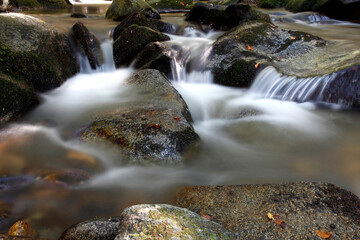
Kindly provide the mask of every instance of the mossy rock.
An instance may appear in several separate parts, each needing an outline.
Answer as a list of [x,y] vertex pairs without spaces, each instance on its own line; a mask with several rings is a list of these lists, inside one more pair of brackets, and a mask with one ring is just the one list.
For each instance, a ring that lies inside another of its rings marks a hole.
[[279,8],[284,7],[288,4],[289,0],[259,0],[257,4],[258,7],[265,8]]
[[313,10],[313,6],[316,4],[317,0],[289,0],[289,1],[286,6],[286,9],[292,12],[298,12],[311,11]]
[[225,240],[236,239],[234,235],[217,223],[210,221],[187,209],[164,204],[157,204],[147,205],[135,205],[124,210],[121,216],[122,222],[120,232],[116,237],[117,240],[124,239],[182,239],[217,240]]
[[17,81],[5,75],[0,74],[0,128],[9,121],[17,119],[27,112],[39,103],[39,99],[33,89],[20,82]]
[[131,26],[127,28],[119,34],[119,36],[113,45],[113,49],[114,59],[116,67],[119,67],[123,65],[127,65],[131,63],[131,62],[141,50],[143,50],[147,44],[159,41],[159,42],[164,41],[170,40],[170,38],[166,35],[154,30],[147,27],[135,25],[131,25]]
[[8,14],[0,14],[0,30],[2,33],[0,36],[0,72],[10,76],[15,79],[26,83],[37,91],[44,91],[52,89],[59,86],[68,78],[74,75],[78,70],[78,66],[77,61],[70,46],[70,42],[67,36],[59,32],[49,25],[35,18],[21,14],[10,13]]
[[182,0],[184,1],[178,0],[150,0],[146,1],[154,8],[161,9],[186,9],[193,4],[193,1],[191,0]]
[[116,152],[122,155],[122,164],[149,165],[164,165],[171,166],[184,164],[183,155],[196,144],[199,138],[193,129],[191,116],[187,106],[181,96],[164,76],[159,71],[152,69],[137,71],[127,81],[127,86],[131,87],[128,91],[137,101],[132,104],[121,105],[97,116],[90,120],[88,124],[79,132],[80,139],[85,142],[96,144],[102,144],[110,147]]
[[146,17],[159,19],[160,17],[159,13],[154,9],[144,0],[113,0],[112,3],[108,9],[105,16],[106,18],[115,20],[120,21],[129,16],[135,13],[142,12]]
[[10,4],[18,8],[28,8],[32,9],[45,8],[53,9],[62,8],[67,8],[72,7],[65,1],[67,0],[10,0]]

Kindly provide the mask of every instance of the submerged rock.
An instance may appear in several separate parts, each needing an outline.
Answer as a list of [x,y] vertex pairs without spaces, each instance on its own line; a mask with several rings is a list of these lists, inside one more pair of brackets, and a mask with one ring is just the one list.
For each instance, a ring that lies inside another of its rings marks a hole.
[[231,239],[235,239],[233,234],[218,224],[203,218],[197,214],[186,209],[164,204],[153,204],[151,205],[135,205],[124,210],[121,216],[115,218],[94,220],[81,223],[71,227],[63,233],[59,240],[77,240],[106,239],[110,240],[117,239],[198,239],[217,239],[222,240]]
[[151,18],[160,19],[160,16],[158,12],[154,9],[146,2],[143,0],[113,0],[112,3],[108,9],[106,13],[106,18],[116,20],[122,20],[127,17],[135,13],[141,12],[147,17]]
[[123,154],[127,163],[147,165],[177,165],[183,163],[182,155],[198,140],[198,136],[195,132],[191,124],[191,116],[186,104],[180,95],[173,87],[169,81],[157,70],[142,70],[135,73],[128,79],[127,83],[134,91],[131,95],[138,99],[136,102],[126,106],[120,106],[112,110],[98,116],[94,119],[80,133],[82,140],[86,142],[101,143],[110,144]]
[[331,232],[331,239],[359,239],[360,221],[359,198],[347,191],[331,184],[321,183],[292,183],[287,184],[242,185],[236,186],[205,186],[185,187],[177,193],[174,205],[187,208],[200,214],[207,215],[227,229],[236,233],[239,239],[319,239],[315,231],[322,231]]
[[25,221],[16,221],[11,227],[8,232],[8,235],[14,237],[21,237],[25,238],[36,239],[37,235],[37,231],[34,229],[32,227],[29,222]]
[[166,41],[170,39],[168,36],[163,34],[148,27],[140,26],[136,25],[132,25],[127,28],[119,34],[118,38],[114,41],[113,48],[114,59],[116,67],[119,67],[123,65],[129,65],[139,52],[144,49],[146,45],[153,42],[162,41]]
[[81,22],[77,22],[77,23],[73,25],[71,34],[73,41],[78,49],[80,50],[80,53],[88,58],[90,65],[92,69],[96,69],[98,67],[103,63],[103,60],[100,47],[100,43],[99,42],[93,34],[89,32],[89,31]]

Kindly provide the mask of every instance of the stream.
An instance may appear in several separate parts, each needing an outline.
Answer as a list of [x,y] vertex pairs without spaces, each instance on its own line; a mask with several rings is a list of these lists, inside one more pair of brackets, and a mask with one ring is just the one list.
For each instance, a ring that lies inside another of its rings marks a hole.
[[[14,216],[24,216],[31,220],[42,238],[57,239],[64,230],[75,223],[96,217],[118,216],[126,206],[141,203],[167,203],[178,187],[188,185],[208,185],[274,183],[298,181],[313,181],[330,182],[360,195],[360,128],[359,113],[347,110],[336,104],[324,104],[320,90],[331,80],[331,76],[300,80],[281,75],[269,66],[259,74],[249,89],[233,88],[212,84],[212,73],[202,70],[211,46],[221,32],[202,33],[186,27],[183,36],[169,35],[171,40],[165,44],[182,46],[190,55],[185,58],[174,59],[171,80],[188,105],[194,121],[194,127],[201,139],[198,149],[185,155],[186,165],[182,167],[146,167],[121,165],[121,156],[111,150],[83,143],[74,137],[87,118],[100,111],[136,100],[129,89],[122,83],[136,70],[129,68],[115,69],[112,57],[112,43],[108,37],[109,31],[118,23],[104,19],[104,9],[98,6],[82,8],[75,6],[90,16],[82,21],[101,41],[105,62],[98,70],[91,70],[85,58],[81,59],[81,72],[69,79],[60,87],[41,95],[42,103],[20,122],[11,124],[0,132],[0,175],[22,175],[25,168],[27,172],[38,171],[44,168],[80,168],[92,174],[90,179],[72,187],[56,184],[50,185],[40,182],[29,185],[34,180],[24,174],[23,183],[16,191],[0,195],[0,199],[12,205]],[[360,26],[313,17],[308,20],[284,21],[285,12],[271,12],[274,23],[280,26],[316,33],[321,37],[337,41],[344,47],[360,46]],[[72,19],[68,12],[30,13],[32,15],[52,24],[62,31],[66,31],[79,19]],[[168,14],[163,16],[163,21],[176,22],[179,27],[184,23],[181,14]],[[309,102],[308,97],[316,92],[318,100]],[[286,19],[300,19],[287,13]],[[0,225],[2,231],[6,231],[5,225]]]

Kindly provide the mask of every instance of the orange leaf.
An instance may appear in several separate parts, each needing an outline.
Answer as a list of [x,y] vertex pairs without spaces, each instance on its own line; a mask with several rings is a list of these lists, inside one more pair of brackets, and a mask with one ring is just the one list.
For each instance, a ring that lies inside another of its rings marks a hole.
[[315,230],[315,232],[319,237],[323,239],[327,239],[330,238],[330,237],[332,233],[330,232],[321,231]]
[[290,39],[295,40],[296,38],[292,36],[291,35]]
[[203,217],[205,219],[210,220],[214,218],[209,215],[201,215],[201,217]]
[[173,117],[175,120],[180,121],[180,117]]
[[161,128],[161,124],[150,124],[147,126],[158,129],[159,128]]
[[252,46],[251,48],[248,44],[247,46],[248,50],[252,51]]
[[255,68],[259,68],[258,67],[260,63],[259,62],[255,64]]
[[179,3],[184,6],[184,3],[182,2]]
[[275,222],[277,225],[281,225],[282,224],[286,222],[283,220],[278,220]]

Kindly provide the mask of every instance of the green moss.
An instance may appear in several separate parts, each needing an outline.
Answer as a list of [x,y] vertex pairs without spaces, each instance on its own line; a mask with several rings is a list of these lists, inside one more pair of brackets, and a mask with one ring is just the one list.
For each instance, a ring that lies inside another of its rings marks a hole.
[[40,7],[40,3],[36,0],[11,0],[10,3],[13,6],[20,7],[31,8],[35,8]]
[[149,0],[147,1],[152,7],[157,8],[164,8],[181,9],[185,9],[192,5],[192,0]]
[[249,61],[241,59],[239,59],[234,61],[232,65],[228,68],[224,70],[225,69],[217,69],[215,72],[214,81],[219,84],[228,86],[241,87],[248,87],[252,84],[251,83],[255,77],[257,71],[258,70],[254,67],[256,63],[253,59]]
[[276,8],[285,7],[287,5],[288,1],[289,0],[259,0],[258,3],[258,7],[265,8]]
[[38,0],[38,1],[42,7],[51,8],[66,8],[71,6],[64,0]]
[[9,119],[5,120],[14,120],[26,112],[35,105],[39,102],[37,96],[32,89],[23,84],[13,80],[10,78],[0,73],[0,126],[7,121],[4,121],[5,116],[9,116]]
[[38,91],[43,91],[59,86],[62,81],[57,75],[57,74],[50,64],[52,60],[51,59],[41,58],[37,55],[33,53],[27,52],[19,52],[13,51],[6,46],[1,40],[0,42],[0,72],[12,77],[13,79],[24,82]]
[[290,0],[286,6],[286,9],[293,12],[297,12],[310,11],[312,10],[314,5],[316,4],[316,0]]

